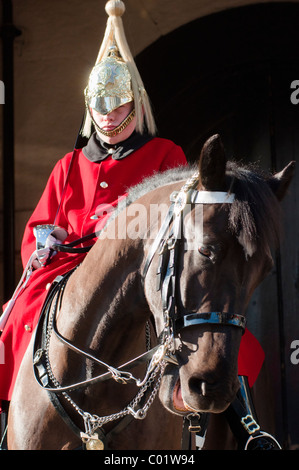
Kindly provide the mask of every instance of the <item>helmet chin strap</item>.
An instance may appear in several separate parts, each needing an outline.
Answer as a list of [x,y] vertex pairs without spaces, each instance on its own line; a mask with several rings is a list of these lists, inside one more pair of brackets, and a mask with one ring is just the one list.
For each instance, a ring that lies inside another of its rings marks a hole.
[[130,123],[133,119],[135,115],[135,107],[128,115],[117,127],[110,131],[106,131],[100,128],[100,127],[95,121],[90,110],[89,106],[88,105],[88,110],[93,123],[97,131],[104,135],[108,137],[113,137],[121,133]]

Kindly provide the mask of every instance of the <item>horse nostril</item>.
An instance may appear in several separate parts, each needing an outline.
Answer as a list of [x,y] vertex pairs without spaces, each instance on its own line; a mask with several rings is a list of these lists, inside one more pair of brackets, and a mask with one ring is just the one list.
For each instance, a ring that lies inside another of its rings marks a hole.
[[201,394],[204,398],[207,394],[207,393],[209,386],[206,381],[203,380],[198,378],[190,378],[189,383],[189,387],[191,391],[197,394]]

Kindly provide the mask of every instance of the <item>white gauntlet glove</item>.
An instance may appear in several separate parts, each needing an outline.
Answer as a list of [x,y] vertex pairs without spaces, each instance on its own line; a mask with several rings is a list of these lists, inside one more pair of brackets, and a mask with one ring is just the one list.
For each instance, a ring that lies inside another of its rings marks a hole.
[[54,225],[39,225],[33,228],[36,239],[36,256],[32,262],[32,266],[35,270],[41,267],[44,267],[51,257],[55,255],[56,253],[52,248],[54,244],[62,244],[68,235],[65,229]]

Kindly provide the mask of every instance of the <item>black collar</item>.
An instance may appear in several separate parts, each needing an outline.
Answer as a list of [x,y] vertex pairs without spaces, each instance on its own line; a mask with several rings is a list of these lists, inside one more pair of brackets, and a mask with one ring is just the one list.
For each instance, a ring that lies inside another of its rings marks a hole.
[[115,145],[111,145],[107,144],[101,140],[96,132],[93,133],[88,142],[86,146],[82,149],[85,156],[89,161],[94,162],[100,162],[107,158],[108,156],[112,156],[113,159],[118,160],[122,159],[126,157],[141,147],[146,143],[150,141],[154,137],[148,134],[141,134],[134,131],[129,138]]

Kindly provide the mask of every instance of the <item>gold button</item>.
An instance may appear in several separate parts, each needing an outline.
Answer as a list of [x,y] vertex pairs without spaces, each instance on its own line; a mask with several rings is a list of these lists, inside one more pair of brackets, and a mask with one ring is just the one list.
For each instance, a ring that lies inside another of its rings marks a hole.
[[31,327],[30,326],[26,324],[24,327],[27,332],[30,332],[31,331]]
[[108,187],[108,183],[104,181],[103,180],[100,184],[100,187],[105,189],[106,188]]

